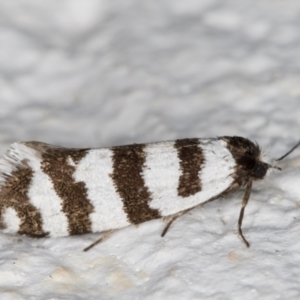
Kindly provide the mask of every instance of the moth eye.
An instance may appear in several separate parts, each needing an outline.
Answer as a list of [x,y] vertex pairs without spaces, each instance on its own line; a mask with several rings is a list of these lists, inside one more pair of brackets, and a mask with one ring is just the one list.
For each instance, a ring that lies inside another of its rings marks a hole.
[[251,156],[254,154],[253,150],[251,149],[247,149],[245,153],[246,155]]
[[254,168],[252,173],[253,177],[257,178],[258,179],[262,179],[265,175],[268,169],[268,165],[265,163],[263,163],[259,162]]

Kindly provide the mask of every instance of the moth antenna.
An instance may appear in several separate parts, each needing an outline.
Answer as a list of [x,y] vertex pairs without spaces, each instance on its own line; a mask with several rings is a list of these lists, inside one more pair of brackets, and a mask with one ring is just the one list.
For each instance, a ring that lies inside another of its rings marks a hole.
[[275,160],[278,161],[282,160],[295,150],[300,144],[300,140],[294,147],[281,157]]

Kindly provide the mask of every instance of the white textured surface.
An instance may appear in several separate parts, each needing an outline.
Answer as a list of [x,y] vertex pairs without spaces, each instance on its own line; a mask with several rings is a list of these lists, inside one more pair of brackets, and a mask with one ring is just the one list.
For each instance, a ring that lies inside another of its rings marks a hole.
[[[218,0],[182,0],[142,1],[135,0],[97,1],[46,0],[42,1],[17,0],[0,2],[0,153],[4,153],[9,144],[17,140],[36,140],[73,147],[100,147],[137,142],[146,142],[187,137],[211,137],[225,135],[241,135],[257,141],[275,158],[280,156],[299,140],[300,112],[300,76],[299,49],[300,3],[296,0],[274,1]],[[82,249],[99,236],[95,235],[53,239],[32,239],[18,236],[0,235],[0,299],[231,299],[299,299],[300,295],[300,200],[300,155],[298,150],[280,164],[285,168],[282,172],[274,172],[264,183],[255,185],[244,219],[244,233],[252,245],[248,250],[237,236],[236,227],[242,194],[238,193],[225,200],[212,202],[185,215],[174,223],[164,239],[159,236],[164,225],[159,221],[153,221],[136,227],[132,226],[118,232],[89,252],[83,254]]]

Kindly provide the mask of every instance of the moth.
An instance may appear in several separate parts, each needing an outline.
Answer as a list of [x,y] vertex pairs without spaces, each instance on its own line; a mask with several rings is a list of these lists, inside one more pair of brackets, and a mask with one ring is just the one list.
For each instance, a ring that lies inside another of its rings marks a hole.
[[[95,149],[76,149],[59,147],[39,142],[19,142],[12,144],[4,157],[0,159],[0,228],[6,233],[17,233],[34,237],[60,237],[86,233],[105,232],[100,239],[85,249],[86,251],[118,229],[134,224],[138,224],[155,219],[168,217],[168,221],[161,235],[165,235],[173,221],[199,205],[221,198],[227,197],[244,186],[245,192],[238,221],[238,233],[248,248],[249,244],[242,232],[242,224],[245,208],[249,199],[253,181],[263,180],[272,168],[281,169],[263,160],[259,146],[248,139],[236,136],[221,136],[223,137],[200,139],[196,138],[145,144],[137,144]],[[299,143],[277,161],[281,160],[299,146]]]

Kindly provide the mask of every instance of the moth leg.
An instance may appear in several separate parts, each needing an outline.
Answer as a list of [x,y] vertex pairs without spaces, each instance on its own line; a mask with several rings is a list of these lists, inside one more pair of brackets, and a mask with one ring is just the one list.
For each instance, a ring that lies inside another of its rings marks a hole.
[[113,230],[109,230],[104,233],[101,237],[87,247],[82,250],[85,252],[86,252],[96,245],[98,244],[107,238],[113,233],[117,230],[115,229],[111,229]]
[[188,212],[192,209],[194,209],[192,208],[190,209],[188,209],[180,212],[172,216],[167,224],[164,229],[162,233],[161,232],[161,237],[164,237],[172,223],[179,217]]
[[250,247],[250,245],[249,243],[244,236],[242,232],[242,228],[241,228],[244,215],[244,211],[250,197],[252,186],[252,181],[253,180],[249,179],[247,185],[245,193],[243,198],[241,211],[240,212],[238,223],[238,230],[239,234],[241,237],[243,241],[247,247]]

